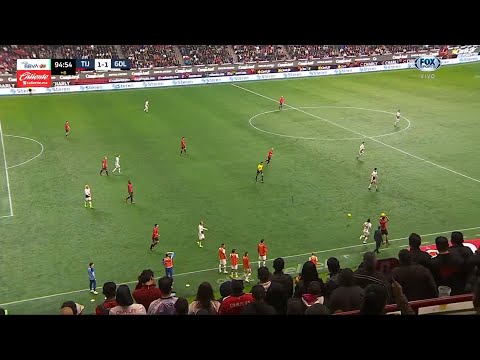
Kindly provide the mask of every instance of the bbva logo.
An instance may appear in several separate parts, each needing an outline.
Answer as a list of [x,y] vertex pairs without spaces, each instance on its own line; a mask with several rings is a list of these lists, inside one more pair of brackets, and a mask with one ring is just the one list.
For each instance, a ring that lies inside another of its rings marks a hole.
[[437,70],[441,65],[441,61],[439,58],[432,56],[423,56],[423,57],[416,58],[414,63],[416,68],[421,71],[426,72],[431,72]]

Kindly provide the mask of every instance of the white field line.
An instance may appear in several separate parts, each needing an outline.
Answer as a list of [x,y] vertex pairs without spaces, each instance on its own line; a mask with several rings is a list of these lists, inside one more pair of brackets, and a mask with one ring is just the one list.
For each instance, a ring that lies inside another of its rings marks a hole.
[[13,211],[12,201],[11,194],[9,179],[8,168],[7,164],[6,157],[4,142],[3,129],[2,131],[1,120],[0,123],[0,137],[2,145],[3,158],[4,160],[5,172],[7,187],[9,202],[10,211],[10,215],[8,216],[14,216]]
[[12,165],[7,168],[10,169],[21,166],[29,162],[34,160],[43,154],[44,150],[44,148],[43,144],[38,141],[34,139],[22,136],[12,135],[5,134],[2,136],[9,137],[18,138],[28,140],[36,143],[41,146],[41,150],[38,154],[31,158],[25,161],[18,164]]
[[[393,146],[385,143],[373,137],[365,135],[354,130],[352,130],[329,120],[308,112],[299,108],[289,105],[285,104],[286,107],[296,110],[310,116],[326,122],[330,124],[338,127],[362,137],[363,138],[368,139],[382,145],[411,157],[439,168],[475,182],[480,183],[480,180],[469,176],[451,169],[443,166],[400,149]],[[240,89],[246,91],[255,95],[277,103],[278,101],[274,99],[258,93],[243,87],[235,84],[230,85]]]
[[[26,299],[3,303],[0,306],[6,306],[16,304],[29,302],[61,296],[84,292],[89,292],[89,289],[79,289],[81,290],[76,290],[59,293],[37,297]],[[324,250],[312,251],[300,254],[284,256],[281,258],[285,259],[299,257],[303,257],[309,255],[313,252],[313,253],[318,254],[337,251],[362,247],[369,246],[364,244],[357,244],[355,245],[347,246]],[[421,235],[421,237],[424,237],[450,233],[454,231],[467,231],[480,229],[480,226],[474,227],[461,229],[457,229],[425,234]],[[188,275],[206,272],[214,271],[218,271],[218,266],[207,269],[192,271],[178,274],[174,274],[174,277],[178,277]],[[389,240],[391,242],[395,242],[408,239],[408,237],[403,237]],[[133,281],[118,283],[119,284],[132,284],[137,283],[138,279]],[[268,262],[275,260],[273,259],[268,259]],[[424,242],[425,245],[428,242]]]

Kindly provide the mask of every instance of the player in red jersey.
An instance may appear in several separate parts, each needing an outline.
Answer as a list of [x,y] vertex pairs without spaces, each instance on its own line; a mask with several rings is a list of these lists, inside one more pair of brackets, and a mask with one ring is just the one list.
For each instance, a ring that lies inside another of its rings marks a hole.
[[108,177],[109,173],[108,175],[107,164],[107,158],[105,155],[102,160],[102,168],[100,172],[100,176],[102,176],[103,171],[105,171]]
[[65,135],[67,139],[70,131],[70,126],[68,121],[66,121],[65,126]]
[[181,149],[180,154],[185,153],[185,154],[187,153],[186,150],[186,145],[184,137],[182,137],[181,140]]
[[265,244],[264,239],[261,239],[259,245],[258,243],[257,249],[259,257],[258,265],[259,267],[264,266],[266,266],[266,262],[267,248]]
[[384,213],[381,213],[379,221],[380,225],[380,230],[381,228],[382,235],[385,235],[386,246],[389,246],[389,235],[387,227],[389,220],[388,216]]
[[133,197],[133,186],[130,180],[128,182],[127,188],[129,196],[125,199],[125,202],[129,201],[127,200],[129,199],[131,200],[131,204],[134,204]]
[[239,257],[235,249],[232,249],[230,256],[231,264],[231,278],[238,278],[238,261]]
[[219,273],[221,273],[228,274],[227,268],[226,265],[226,256],[225,243],[222,243],[218,250],[219,260]]
[[284,101],[284,96],[281,96],[279,102],[279,110],[282,110],[283,109]]
[[158,224],[155,224],[153,229],[152,236],[152,244],[150,245],[150,249],[152,252],[154,248],[159,242],[159,231]]
[[242,259],[243,263],[243,267],[245,278],[245,282],[250,282],[250,277],[252,272],[251,270],[250,261],[248,256],[248,252],[245,252],[243,257]]
[[269,164],[273,155],[273,152],[274,148],[271,148],[269,152],[268,153],[266,161],[267,165]]

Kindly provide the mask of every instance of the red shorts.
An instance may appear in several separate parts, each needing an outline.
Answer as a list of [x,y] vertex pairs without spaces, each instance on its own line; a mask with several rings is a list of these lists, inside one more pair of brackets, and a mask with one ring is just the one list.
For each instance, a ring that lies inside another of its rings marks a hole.
[[385,229],[381,229],[382,236],[383,235],[388,235],[388,231],[385,227]]
[[181,149],[185,149],[186,147],[186,145],[182,145],[181,148]]
[[107,167],[106,166],[102,166],[102,170],[107,170]]

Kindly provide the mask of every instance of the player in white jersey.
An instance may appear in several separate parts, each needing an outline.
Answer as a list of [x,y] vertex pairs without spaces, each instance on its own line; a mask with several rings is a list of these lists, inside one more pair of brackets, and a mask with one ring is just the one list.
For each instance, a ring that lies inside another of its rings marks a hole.
[[400,111],[399,109],[396,113],[395,118],[394,126],[397,126],[400,120],[401,114],[400,115]]
[[115,158],[115,169],[114,167],[113,172],[114,174],[117,169],[118,171],[118,173],[121,174],[120,159],[120,155],[117,155]]
[[91,209],[92,207],[92,203],[91,190],[89,186],[90,185],[85,185],[84,193],[85,195],[85,203],[84,205],[86,209],[87,207],[87,203]]
[[357,159],[358,159],[362,156],[364,155],[365,151],[365,144],[366,143],[362,142],[359,148],[359,153],[358,151]]
[[198,238],[197,245],[201,248],[203,248],[202,242],[204,241],[205,237],[205,236],[204,232],[208,230],[208,229],[204,227],[204,224],[201,220],[198,226]]
[[148,114],[149,104],[149,100],[146,100],[145,103],[144,108],[144,112],[147,112]]
[[374,168],[374,169],[371,174],[370,184],[368,188],[370,191],[373,184],[374,186],[375,184],[376,191],[378,191],[378,184],[377,186],[378,179],[378,175],[377,168]]
[[368,239],[370,235],[371,228],[372,226],[370,218],[368,218],[366,222],[363,225],[363,235],[360,236],[360,240],[363,240],[363,244],[366,244]]

